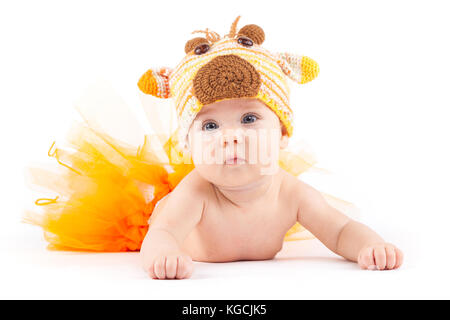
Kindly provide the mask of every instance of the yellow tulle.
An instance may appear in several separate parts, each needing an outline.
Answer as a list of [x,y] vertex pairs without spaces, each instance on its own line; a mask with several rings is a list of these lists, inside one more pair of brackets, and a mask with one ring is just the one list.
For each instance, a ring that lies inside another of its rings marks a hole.
[[[108,134],[98,122],[99,118],[94,109],[103,109],[108,107],[111,115],[120,114],[117,121],[127,130],[132,130],[137,125],[128,123],[123,113],[126,107],[120,99],[111,96],[111,92],[102,87],[91,92],[83,103],[88,109],[77,106],[85,122],[74,124],[68,135],[67,140],[71,150],[58,147],[52,143],[47,154],[57,162],[52,170],[40,166],[28,167],[28,181],[31,186],[38,186],[48,190],[56,196],[35,200],[35,209],[25,211],[24,221],[42,227],[45,237],[51,249],[95,251],[101,252],[138,251],[148,229],[148,221],[157,202],[176,187],[179,182],[195,167],[191,164],[186,164],[183,160],[184,155],[178,147],[176,131],[162,130],[157,129],[155,134],[142,134],[142,144],[136,146]],[[307,152],[292,152],[283,150],[280,154],[280,167],[297,176],[314,166],[315,162]],[[158,104],[153,101],[152,107],[145,109],[150,115],[149,121],[153,129],[162,123],[155,113],[161,114]],[[304,229],[297,223],[286,233],[285,240],[298,240],[306,237],[294,236]],[[100,96],[103,89],[104,100],[92,99],[92,94]],[[113,105],[117,112],[111,113]],[[110,119],[106,115],[102,121]]]

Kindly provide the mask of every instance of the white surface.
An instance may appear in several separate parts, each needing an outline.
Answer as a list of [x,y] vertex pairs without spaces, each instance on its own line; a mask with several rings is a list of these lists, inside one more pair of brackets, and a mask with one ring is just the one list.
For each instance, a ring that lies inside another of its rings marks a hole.
[[403,267],[393,271],[369,271],[359,269],[357,264],[346,261],[330,252],[316,240],[309,240],[294,242],[286,242],[283,249],[273,260],[261,261],[246,261],[227,263],[203,263],[195,262],[195,268],[192,278],[184,280],[151,280],[141,269],[138,253],[90,253],[50,251],[45,249],[46,244],[42,239],[41,231],[35,227],[24,225],[16,230],[16,235],[3,239],[0,298],[7,299],[201,299],[385,299],[448,298],[447,290],[435,290],[437,281],[441,287],[444,281],[448,284],[448,277],[440,278],[444,274],[435,269],[423,269],[418,263],[418,243],[404,241],[411,235],[398,233],[397,240],[405,251],[406,259]]
[[[0,56],[0,105],[2,109],[0,175],[1,216],[0,231],[0,298],[296,298],[449,298],[448,256],[450,213],[448,200],[450,151],[448,147],[450,108],[449,84],[450,64],[448,2],[444,1],[245,1],[166,1],[4,1],[0,2],[0,28],[3,32]],[[174,66],[184,55],[184,43],[193,37],[192,31],[207,27],[221,34],[227,33],[232,22],[238,15],[242,15],[239,26],[252,23],[260,25],[266,33],[265,47],[273,51],[285,51],[306,55],[318,61],[321,71],[318,79],[304,86],[292,85],[291,103],[295,109],[296,135],[310,144],[316,152],[320,166],[338,174],[332,177],[304,177],[314,186],[357,204],[362,210],[364,221],[387,240],[405,250],[405,266],[394,272],[361,272],[355,264],[335,259],[334,255],[315,242],[294,243],[289,254],[303,258],[223,264],[196,264],[194,278],[186,281],[151,281],[141,272],[136,254],[90,254],[47,252],[39,229],[18,224],[22,210],[33,202],[24,185],[24,167],[35,162],[51,162],[46,152],[53,141],[62,142],[70,121],[74,118],[73,103],[89,85],[99,78],[108,80],[129,105],[140,106],[136,82],[149,67]]]

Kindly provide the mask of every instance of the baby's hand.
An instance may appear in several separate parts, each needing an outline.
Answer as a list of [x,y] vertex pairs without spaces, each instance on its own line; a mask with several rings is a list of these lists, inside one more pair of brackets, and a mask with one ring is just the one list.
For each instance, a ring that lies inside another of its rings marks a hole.
[[180,253],[180,254],[163,255],[157,256],[150,262],[148,270],[149,276],[154,279],[180,279],[189,278],[193,271],[193,263],[192,259],[188,255]]
[[358,258],[358,263],[362,269],[374,270],[378,267],[378,270],[386,270],[395,269],[401,266],[403,259],[403,253],[397,248],[394,245],[386,243],[379,243],[377,244],[369,245],[360,250]]

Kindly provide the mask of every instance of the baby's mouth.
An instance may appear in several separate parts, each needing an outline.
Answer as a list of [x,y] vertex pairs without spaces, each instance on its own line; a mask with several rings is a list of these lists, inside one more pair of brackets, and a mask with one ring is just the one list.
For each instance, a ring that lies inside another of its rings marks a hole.
[[224,162],[225,165],[236,165],[243,164],[245,163],[245,159],[235,156],[227,158]]

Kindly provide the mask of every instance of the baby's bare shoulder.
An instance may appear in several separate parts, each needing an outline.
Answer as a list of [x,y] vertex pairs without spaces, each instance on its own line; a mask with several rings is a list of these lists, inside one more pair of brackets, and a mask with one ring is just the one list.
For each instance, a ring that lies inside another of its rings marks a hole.
[[310,185],[306,183],[299,178],[295,176],[284,170],[283,171],[283,183],[282,188],[284,189],[284,193],[290,196],[295,196],[297,199],[305,201],[312,200],[320,196],[320,192]]
[[321,193],[316,189],[310,185],[306,183],[299,178],[283,170],[284,171],[283,178],[283,182],[280,190],[280,194],[286,201],[290,201],[296,208],[296,210],[302,210],[314,208],[316,209],[326,207],[326,203]]
[[184,177],[170,194],[170,198],[176,201],[183,200],[189,200],[190,202],[203,201],[207,199],[208,192],[210,192],[211,187],[209,182],[202,178],[194,168],[191,172]]
[[183,178],[174,190],[178,189],[177,188],[181,190],[181,189],[185,190],[186,189],[193,190],[197,192],[204,192],[210,189],[210,183],[202,177],[201,176],[195,168]]
[[169,226],[171,230],[176,229],[178,225],[177,221],[183,221],[184,226],[194,225],[200,220],[206,204],[207,196],[207,186],[205,183],[194,169],[182,179],[174,189],[158,202],[158,205],[155,209],[149,221],[149,223],[166,227]]
[[280,194],[285,196],[287,197],[296,196],[299,190],[300,184],[299,186],[300,182],[299,179],[290,173],[285,170],[280,168],[280,179],[281,183],[280,188]]
[[292,210],[297,211],[300,205],[299,198],[299,194],[301,189],[300,180],[295,176],[281,168],[280,176],[281,180],[280,179],[280,184],[279,199]]

